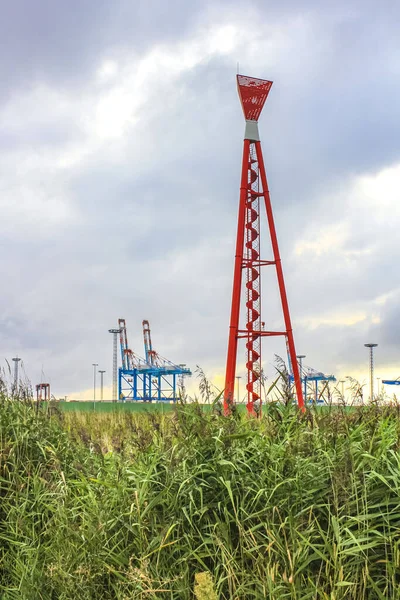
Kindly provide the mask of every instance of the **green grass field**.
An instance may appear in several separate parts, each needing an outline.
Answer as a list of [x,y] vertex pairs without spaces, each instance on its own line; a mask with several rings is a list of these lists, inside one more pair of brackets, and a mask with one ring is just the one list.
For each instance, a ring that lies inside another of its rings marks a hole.
[[[128,412],[137,413],[149,413],[170,414],[176,410],[176,404],[172,403],[158,402],[119,402],[115,403],[111,402],[97,402],[89,401],[67,402],[62,402],[41,403],[42,409],[46,411],[49,406],[63,412],[107,413],[111,413],[116,414]],[[213,410],[213,403],[204,403],[200,405],[203,411],[208,412]],[[246,406],[243,404],[238,404],[235,409],[241,413],[246,413]]]
[[0,401],[0,598],[5,599],[110,599],[242,600],[247,599],[367,599],[400,598],[400,408],[371,406],[347,411],[339,407],[299,414],[293,406],[272,405],[259,421],[242,414],[224,418],[195,404],[175,407],[169,412],[136,412],[38,411],[28,403]]
[[[122,412],[150,412],[167,413],[173,410],[174,405],[169,403],[137,402],[100,402],[88,401],[66,402],[60,401],[62,402],[50,403],[54,405],[64,412],[77,411],[107,413]],[[49,405],[43,401],[42,405],[45,408]]]

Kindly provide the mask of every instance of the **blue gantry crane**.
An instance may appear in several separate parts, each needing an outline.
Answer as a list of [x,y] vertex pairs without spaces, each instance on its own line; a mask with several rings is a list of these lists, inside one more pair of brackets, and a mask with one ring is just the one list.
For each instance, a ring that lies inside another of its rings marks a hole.
[[121,359],[122,365],[119,369],[118,385],[120,401],[165,402],[176,402],[179,398],[178,384],[183,381],[183,377],[192,375],[191,370],[182,365],[177,365],[158,354],[152,347],[151,336],[149,321],[145,320],[142,322],[143,330],[145,355],[144,359],[132,351],[128,344],[126,323],[125,319],[119,319],[118,326],[120,333]]
[[[325,401],[319,396],[318,387],[319,382],[327,382],[331,381],[335,383],[336,379],[333,375],[327,375],[310,367],[302,365],[302,361],[300,359],[299,366],[300,377],[303,387],[304,402],[307,403],[307,387],[309,383],[314,383],[314,387],[313,394],[314,397],[313,402],[322,404]],[[294,379],[290,363],[289,361],[290,371],[290,381],[293,383]]]

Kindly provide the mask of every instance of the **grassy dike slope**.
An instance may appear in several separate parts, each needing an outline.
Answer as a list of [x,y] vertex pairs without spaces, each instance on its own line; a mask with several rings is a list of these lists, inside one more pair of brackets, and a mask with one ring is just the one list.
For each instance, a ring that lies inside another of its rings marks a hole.
[[400,426],[398,408],[362,408],[349,413],[337,409],[300,415],[292,408],[272,407],[260,422],[241,415],[229,419],[203,412],[196,406],[183,406],[170,415],[121,413],[116,415],[68,413],[49,417],[22,403],[0,402],[0,599],[163,599],[196,600],[269,598],[362,599],[400,598],[400,460],[399,456]]

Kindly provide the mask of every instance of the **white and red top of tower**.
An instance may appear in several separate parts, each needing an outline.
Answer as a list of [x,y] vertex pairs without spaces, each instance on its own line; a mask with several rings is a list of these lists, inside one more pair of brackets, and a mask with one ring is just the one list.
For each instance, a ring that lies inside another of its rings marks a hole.
[[270,90],[273,82],[271,81],[241,75],[237,75],[237,84],[244,115],[246,120],[258,121],[260,115]]

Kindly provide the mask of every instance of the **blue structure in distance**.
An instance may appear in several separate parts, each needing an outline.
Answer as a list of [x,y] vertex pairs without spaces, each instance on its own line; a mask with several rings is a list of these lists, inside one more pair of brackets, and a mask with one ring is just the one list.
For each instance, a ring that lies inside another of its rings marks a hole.
[[130,349],[128,344],[125,319],[119,319],[122,367],[118,369],[118,396],[120,401],[159,402],[176,402],[179,398],[179,393],[183,388],[184,377],[192,374],[190,370],[183,365],[177,365],[162,357],[152,349],[149,325],[147,321],[143,321],[143,329],[146,359],[141,358]]
[[166,402],[176,402],[179,398],[178,387],[179,377],[192,375],[190,369],[182,368],[176,365],[155,368],[148,365],[139,368],[129,369],[119,368],[119,397],[121,401]]
[[382,383],[388,385],[400,385],[400,380],[396,379],[398,380],[382,380]]
[[[336,382],[336,378],[332,375],[325,375],[324,373],[316,371],[316,370],[310,367],[300,368],[299,366],[301,381],[304,387],[303,389],[304,401],[307,404],[307,386],[308,382],[315,382],[314,397],[314,402],[321,404],[324,403],[323,399],[319,398],[318,393],[318,383],[322,381],[322,382],[331,381]],[[294,382],[294,378],[292,373],[290,373],[289,378],[290,382]]]

